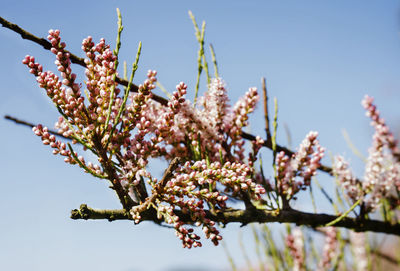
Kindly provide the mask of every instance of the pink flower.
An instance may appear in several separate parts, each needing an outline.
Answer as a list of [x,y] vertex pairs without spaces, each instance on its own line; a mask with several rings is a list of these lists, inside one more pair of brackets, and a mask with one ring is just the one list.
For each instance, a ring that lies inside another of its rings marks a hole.
[[297,152],[293,154],[291,158],[290,158],[283,152],[278,153],[276,157],[276,162],[278,186],[279,191],[282,195],[286,195],[286,199],[291,199],[296,193],[302,189],[306,189],[306,187],[310,185],[311,179],[315,174],[320,165],[320,161],[324,155],[324,149],[319,144],[317,138],[318,132],[309,132],[301,144]]

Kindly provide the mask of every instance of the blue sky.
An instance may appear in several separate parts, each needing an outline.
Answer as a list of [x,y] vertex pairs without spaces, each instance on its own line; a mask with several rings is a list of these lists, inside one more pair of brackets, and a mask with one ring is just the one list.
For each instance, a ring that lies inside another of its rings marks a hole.
[[[61,30],[61,36],[70,51],[81,56],[81,40],[91,34],[96,41],[103,36],[114,48],[116,29],[116,7],[120,7],[123,17],[124,29],[120,59],[132,63],[139,40],[144,43],[136,80],[143,80],[148,69],[157,69],[159,81],[170,90],[181,81],[185,81],[193,92],[196,76],[196,60],[198,47],[187,11],[192,10],[198,21],[207,21],[206,44],[212,42],[216,51],[221,76],[227,83],[230,98],[233,103],[251,86],[260,87],[260,77],[267,77],[270,98],[277,97],[279,105],[279,143],[286,145],[283,123],[290,128],[294,146],[298,145],[309,130],[319,130],[321,144],[334,154],[346,154],[361,177],[363,165],[351,152],[342,136],[341,129],[346,129],[357,147],[366,155],[372,133],[360,102],[365,93],[374,96],[382,114],[398,133],[400,91],[400,5],[398,1],[50,1],[18,1],[0,0],[0,15],[39,36],[45,37],[50,28]],[[82,173],[80,169],[65,165],[60,157],[53,157],[51,153],[29,129],[0,119],[1,172],[0,185],[0,270],[116,270],[127,271],[140,270],[161,271],[186,266],[216,268],[220,270],[229,267],[222,247],[214,247],[205,240],[203,249],[184,250],[172,231],[147,223],[136,226],[129,222],[75,221],[69,219],[69,211],[84,203],[97,208],[119,208],[118,201],[106,184]],[[53,54],[1,27],[0,32],[0,75],[1,83],[0,116],[8,114],[22,119],[45,124],[52,127],[57,117],[56,111],[21,62],[26,53],[32,55],[48,69],[55,70]],[[237,242],[237,224],[223,229],[223,234],[233,255],[239,255],[239,262],[243,262]],[[250,121],[252,133],[264,135],[261,105]],[[321,183],[329,190],[332,180],[321,175]],[[83,74],[83,68],[75,65],[74,70],[77,74]],[[271,153],[266,149],[262,155],[267,160]],[[249,232],[245,230],[245,238],[251,239]],[[155,172],[161,174],[161,166]],[[321,198],[321,207],[326,205]]]

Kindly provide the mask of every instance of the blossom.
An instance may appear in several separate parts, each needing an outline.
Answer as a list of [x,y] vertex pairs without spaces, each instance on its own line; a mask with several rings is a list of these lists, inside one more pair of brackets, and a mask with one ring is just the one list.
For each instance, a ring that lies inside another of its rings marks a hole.
[[321,147],[317,139],[318,133],[316,132],[309,132],[299,147],[297,152],[293,154],[290,158],[282,151],[277,154],[275,164],[276,164],[277,172],[278,189],[280,194],[285,195],[287,199],[292,198],[296,193],[302,189],[306,189],[310,184],[311,179],[315,174],[320,165],[320,162],[324,155],[324,148]]
[[353,203],[360,199],[363,195],[363,193],[360,181],[358,181],[356,177],[352,173],[348,163],[342,156],[335,156],[334,159],[333,168],[333,172],[337,178],[343,189],[347,192],[347,196],[353,201]]
[[366,110],[366,116],[371,117],[371,126],[375,127],[376,142],[376,146],[381,147],[386,146],[390,150],[392,155],[397,158],[398,161],[400,161],[400,150],[398,146],[398,141],[394,137],[388,126],[386,125],[385,121],[380,115],[380,113],[376,106],[373,103],[374,99],[370,96],[366,95],[362,101],[362,105]]
[[291,233],[286,238],[286,244],[289,249],[290,252],[293,257],[293,271],[301,271],[306,270],[305,267],[304,243],[304,241],[303,234],[300,228],[294,228]]
[[371,118],[371,126],[373,126],[375,130],[373,137],[372,145],[367,152],[369,153],[366,164],[363,186],[363,190],[368,194],[364,200],[368,211],[372,211],[376,209],[382,198],[387,197],[393,189],[397,189],[399,192],[400,182],[400,151],[397,145],[397,140],[395,140],[393,135],[373,103],[373,98],[366,95],[362,103],[362,104],[366,110],[366,115]]
[[399,156],[400,152],[397,146],[397,141],[386,124],[373,102],[373,98],[365,95],[362,104],[366,110],[366,115],[371,118],[371,125],[375,131],[372,138],[372,144],[368,151],[368,155],[365,167],[364,178],[362,182],[353,176],[348,164],[343,158],[339,156],[335,157],[333,171],[350,199],[354,202],[362,198],[363,203],[367,212],[372,212],[376,210],[383,198],[387,198],[393,205],[397,205],[398,197],[398,193],[393,193],[400,190],[400,163]]
[[353,251],[354,255],[354,262],[356,267],[356,271],[364,271],[368,270],[368,261],[366,247],[366,242],[365,233],[360,232],[356,232],[350,231],[350,239],[351,247]]
[[203,107],[202,113],[204,118],[208,118],[211,126],[212,126],[214,131],[220,135],[221,137],[225,129],[226,123],[224,123],[225,117],[229,112],[230,106],[228,103],[229,100],[227,94],[227,90],[224,81],[220,78],[213,78],[210,83],[207,90],[201,100],[201,103]]
[[318,270],[329,270],[331,263],[336,255],[337,253],[338,244],[337,235],[337,229],[333,227],[328,227],[323,229],[326,235],[325,239],[325,243],[323,247],[322,256],[320,263],[318,265]]

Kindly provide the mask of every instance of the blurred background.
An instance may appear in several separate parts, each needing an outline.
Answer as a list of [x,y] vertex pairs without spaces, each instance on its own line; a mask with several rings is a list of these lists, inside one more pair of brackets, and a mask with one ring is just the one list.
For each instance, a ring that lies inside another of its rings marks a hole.
[[[60,29],[62,40],[67,43],[67,49],[82,57],[81,41],[90,34],[96,43],[102,36],[114,49],[117,25],[116,7],[121,9],[124,27],[120,60],[133,63],[138,41],[144,42],[135,84],[142,82],[148,69],[157,69],[159,81],[171,92],[181,80],[188,84],[189,97],[193,97],[197,70],[197,54],[198,46],[188,11],[192,11],[200,25],[203,19],[207,23],[205,43],[208,56],[208,46],[211,42],[215,49],[221,77],[226,81],[232,104],[252,86],[261,87],[260,77],[266,77],[270,98],[277,97],[279,105],[278,143],[295,148],[310,130],[318,130],[321,145],[328,149],[324,163],[329,165],[333,154],[346,155],[358,176],[363,177],[363,161],[353,154],[343,136],[343,130],[347,131],[355,146],[366,156],[371,140],[372,130],[360,104],[365,93],[375,97],[379,109],[397,136],[399,135],[400,69],[400,3],[395,1],[150,1],[23,1],[0,0],[0,16],[41,37],[46,37],[49,29]],[[118,200],[106,183],[85,174],[77,167],[67,166],[60,157],[53,157],[50,150],[27,128],[0,118],[0,270],[115,270],[126,271],[229,270],[229,261],[222,246],[215,247],[204,239],[202,249],[183,250],[173,231],[147,222],[137,225],[124,221],[74,221],[69,218],[70,211],[85,203],[94,208],[120,208]],[[35,123],[41,123],[53,128],[58,115],[51,103],[21,61],[26,54],[33,55],[47,70],[55,70],[54,55],[6,28],[0,28],[0,116],[9,115]],[[238,266],[246,266],[242,250],[246,250],[251,260],[255,258],[251,229],[229,224],[222,232],[227,247]],[[262,103],[251,117],[250,132],[264,136]],[[302,194],[294,206],[306,210],[311,210],[307,192]],[[262,153],[267,177],[271,175],[271,152],[265,149]],[[334,180],[321,173],[317,180],[330,193]],[[327,201],[317,195],[318,212],[332,212]],[[154,175],[162,175],[165,164],[153,164]],[[73,69],[82,83],[84,69],[74,64]],[[279,235],[281,228],[276,225],[267,225]],[[286,136],[285,125],[290,132],[291,140]],[[200,90],[204,92],[206,85],[203,79]],[[162,95],[160,90],[156,88],[155,93]]]

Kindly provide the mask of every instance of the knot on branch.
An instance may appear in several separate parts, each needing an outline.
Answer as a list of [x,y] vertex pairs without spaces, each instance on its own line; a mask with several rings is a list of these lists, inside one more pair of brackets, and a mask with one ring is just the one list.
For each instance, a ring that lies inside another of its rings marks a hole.
[[89,207],[85,204],[81,204],[79,208],[80,209],[75,209],[71,211],[71,219],[77,220],[78,219],[84,219],[86,220],[90,218],[90,212]]

